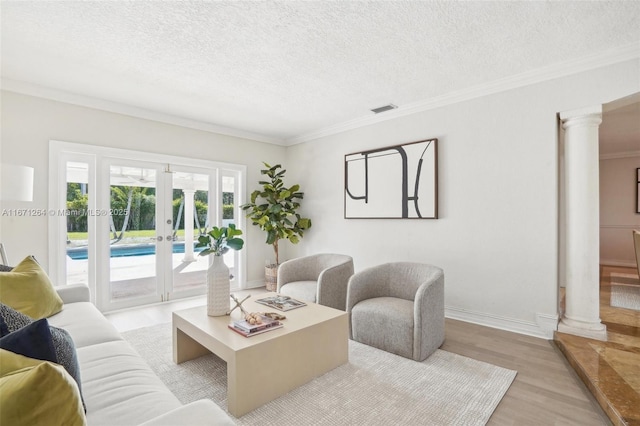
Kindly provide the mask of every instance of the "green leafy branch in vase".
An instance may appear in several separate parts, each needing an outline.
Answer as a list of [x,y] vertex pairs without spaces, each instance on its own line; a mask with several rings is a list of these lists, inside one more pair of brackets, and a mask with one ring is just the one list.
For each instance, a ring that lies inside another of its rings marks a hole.
[[229,226],[219,228],[214,226],[208,233],[199,235],[198,242],[195,247],[206,247],[198,254],[201,256],[212,254],[219,256],[223,255],[230,250],[228,249],[239,250],[243,249],[244,241],[236,236],[242,235],[242,231],[236,228],[234,224],[229,224]]

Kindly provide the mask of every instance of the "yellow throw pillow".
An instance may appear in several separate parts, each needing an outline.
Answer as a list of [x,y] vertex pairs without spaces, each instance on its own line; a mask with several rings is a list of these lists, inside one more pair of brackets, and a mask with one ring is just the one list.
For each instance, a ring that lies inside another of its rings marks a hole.
[[27,425],[31,426],[48,425],[64,425],[77,426],[86,425],[86,420],[77,384],[62,366],[50,362],[38,360],[22,356],[6,350],[0,349],[0,418],[0,425]]
[[48,317],[61,311],[64,303],[55,290],[46,273],[35,260],[32,256],[28,256],[21,262],[11,272],[0,272],[0,301],[18,311],[34,319],[39,319]]

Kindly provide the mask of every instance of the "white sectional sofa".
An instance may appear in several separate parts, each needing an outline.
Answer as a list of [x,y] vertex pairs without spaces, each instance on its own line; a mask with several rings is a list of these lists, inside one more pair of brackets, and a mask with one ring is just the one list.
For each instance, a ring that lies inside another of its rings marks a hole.
[[86,406],[86,418],[89,426],[98,425],[120,426],[131,425],[235,425],[235,423],[223,410],[210,400],[201,400],[183,406],[154,373],[147,364],[90,301],[88,287],[80,285],[57,287],[56,290],[65,303],[62,311],[48,318],[49,324],[67,330],[71,335],[76,346],[81,375],[82,392]]

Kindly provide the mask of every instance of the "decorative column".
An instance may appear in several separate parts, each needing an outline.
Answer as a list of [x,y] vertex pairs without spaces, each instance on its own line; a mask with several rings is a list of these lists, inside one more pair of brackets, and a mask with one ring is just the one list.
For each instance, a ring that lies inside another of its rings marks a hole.
[[599,271],[599,148],[598,128],[602,120],[602,107],[598,106],[562,113],[560,116],[565,133],[564,138],[564,182],[565,204],[565,278],[566,282],[565,313],[558,327],[558,331],[601,340],[607,340],[606,326],[600,322],[599,311],[600,280]]
[[185,198],[184,211],[184,229],[185,233],[184,238],[184,255],[183,262],[192,262],[196,261],[193,248],[194,236],[194,199],[195,189],[182,189]]

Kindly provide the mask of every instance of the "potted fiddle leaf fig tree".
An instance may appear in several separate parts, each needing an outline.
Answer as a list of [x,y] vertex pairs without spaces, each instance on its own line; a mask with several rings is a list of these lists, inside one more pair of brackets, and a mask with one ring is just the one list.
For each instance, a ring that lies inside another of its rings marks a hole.
[[275,257],[275,264],[265,265],[266,285],[268,291],[275,291],[277,283],[277,268],[279,264],[279,241],[285,239],[296,245],[303,236],[305,231],[312,226],[311,220],[301,216],[298,212],[304,193],[300,191],[300,186],[296,184],[289,187],[285,186],[283,179],[286,172],[280,164],[273,166],[263,163],[266,168],[261,170],[261,174],[269,178],[258,182],[263,187],[251,193],[250,202],[240,207],[247,212],[246,216],[251,219],[252,223],[266,232],[266,243],[273,246]]
[[228,226],[219,228],[214,226],[208,233],[200,235],[196,247],[205,247],[198,255],[205,256],[211,254],[215,255],[207,271],[207,314],[210,316],[221,316],[226,314],[229,310],[230,286],[230,275],[229,270],[223,259],[223,255],[229,251],[229,249],[238,250],[243,249],[244,241],[237,236],[242,235],[242,231],[236,228],[233,223]]

